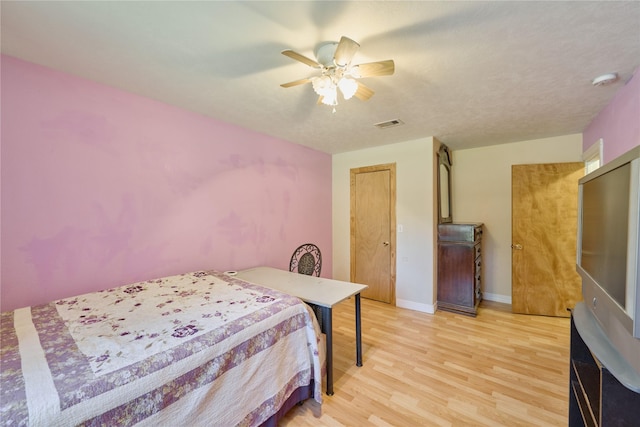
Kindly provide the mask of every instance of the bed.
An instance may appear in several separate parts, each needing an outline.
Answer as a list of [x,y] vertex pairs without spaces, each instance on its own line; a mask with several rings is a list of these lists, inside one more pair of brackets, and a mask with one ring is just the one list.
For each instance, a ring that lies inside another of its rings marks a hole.
[[277,419],[296,403],[310,397],[320,402],[323,355],[319,327],[309,307],[297,298],[214,271],[199,271],[147,281],[2,313],[0,320],[2,343],[0,355],[0,423],[13,426],[86,426],[117,425],[194,426],[275,425]]

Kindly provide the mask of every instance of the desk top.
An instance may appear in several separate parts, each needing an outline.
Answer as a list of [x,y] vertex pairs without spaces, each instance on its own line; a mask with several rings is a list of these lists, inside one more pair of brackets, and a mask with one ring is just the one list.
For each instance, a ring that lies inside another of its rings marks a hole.
[[274,289],[296,296],[306,302],[325,307],[331,307],[352,296],[368,288],[367,285],[358,284],[319,277],[305,275],[268,267],[258,267],[240,271],[235,275],[242,280]]

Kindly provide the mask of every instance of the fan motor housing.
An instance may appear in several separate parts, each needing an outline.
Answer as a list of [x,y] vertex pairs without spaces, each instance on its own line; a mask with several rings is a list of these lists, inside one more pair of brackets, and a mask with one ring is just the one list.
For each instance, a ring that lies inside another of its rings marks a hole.
[[327,68],[335,66],[334,61],[334,57],[338,44],[337,42],[326,42],[319,45],[315,52],[315,55],[318,62]]

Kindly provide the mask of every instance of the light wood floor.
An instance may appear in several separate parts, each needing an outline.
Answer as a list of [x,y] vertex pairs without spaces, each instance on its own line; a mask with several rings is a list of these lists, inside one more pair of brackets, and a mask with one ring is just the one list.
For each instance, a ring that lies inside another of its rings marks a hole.
[[483,302],[476,318],[440,311],[433,315],[399,308],[370,300],[362,299],[363,345],[363,367],[355,367],[354,308],[351,299],[334,308],[334,396],[324,396],[322,406],[310,399],[290,411],[280,425],[290,426],[566,426],[568,409],[569,341],[570,319],[511,314],[509,305]]

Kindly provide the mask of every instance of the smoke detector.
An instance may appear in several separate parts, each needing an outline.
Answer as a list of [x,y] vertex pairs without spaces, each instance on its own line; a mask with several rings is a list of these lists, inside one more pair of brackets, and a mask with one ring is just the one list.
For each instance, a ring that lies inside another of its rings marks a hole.
[[607,85],[614,82],[618,79],[618,77],[617,73],[609,73],[597,77],[593,79],[592,84],[595,86],[602,86]]

